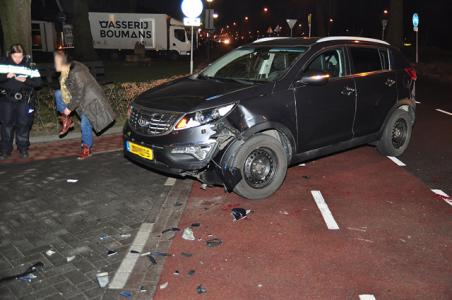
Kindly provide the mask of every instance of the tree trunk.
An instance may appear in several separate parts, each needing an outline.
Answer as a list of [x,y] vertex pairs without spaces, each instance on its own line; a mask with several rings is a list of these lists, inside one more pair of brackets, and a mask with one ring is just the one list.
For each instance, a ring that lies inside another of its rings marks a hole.
[[393,46],[398,47],[402,47],[404,30],[403,29],[403,9],[404,7],[403,0],[391,0],[390,5],[390,16],[388,28],[388,40]]
[[5,52],[12,44],[19,43],[23,45],[27,53],[31,54],[32,49],[31,32],[31,0],[0,0],[0,17],[4,39],[4,45],[3,45]]
[[76,59],[86,61],[90,61],[95,60],[98,58],[93,46],[93,43],[88,16],[89,8],[89,4],[90,0],[78,0],[73,2],[74,13],[73,26],[74,43],[75,51],[74,55]]

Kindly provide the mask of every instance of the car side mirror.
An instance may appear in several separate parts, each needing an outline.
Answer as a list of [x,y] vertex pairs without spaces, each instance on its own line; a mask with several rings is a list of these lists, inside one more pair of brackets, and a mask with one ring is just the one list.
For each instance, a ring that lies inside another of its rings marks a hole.
[[326,84],[329,80],[331,76],[327,73],[321,72],[308,72],[304,74],[303,75],[297,82],[298,85],[322,85]]

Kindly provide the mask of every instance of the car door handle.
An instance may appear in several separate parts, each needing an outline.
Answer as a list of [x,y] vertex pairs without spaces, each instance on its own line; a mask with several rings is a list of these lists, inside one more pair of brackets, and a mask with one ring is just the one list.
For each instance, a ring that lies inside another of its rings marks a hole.
[[341,91],[342,96],[343,95],[349,96],[355,93],[356,91],[357,90],[351,87],[347,86]]
[[386,86],[391,87],[396,83],[396,81],[392,79],[388,78],[385,83]]

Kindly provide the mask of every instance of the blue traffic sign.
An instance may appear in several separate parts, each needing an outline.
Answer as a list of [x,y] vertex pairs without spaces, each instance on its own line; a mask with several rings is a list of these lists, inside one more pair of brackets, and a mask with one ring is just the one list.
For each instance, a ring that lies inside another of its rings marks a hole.
[[419,27],[419,15],[416,13],[414,13],[412,19],[413,27]]

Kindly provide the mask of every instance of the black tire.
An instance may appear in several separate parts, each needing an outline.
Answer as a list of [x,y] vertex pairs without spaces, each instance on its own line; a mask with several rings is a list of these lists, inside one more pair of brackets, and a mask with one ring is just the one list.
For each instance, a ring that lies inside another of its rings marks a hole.
[[413,122],[408,112],[400,109],[396,109],[393,113],[387,122],[383,131],[382,135],[380,139],[377,143],[377,149],[382,155],[389,156],[398,156],[402,155],[407,148],[411,139],[412,129]]
[[285,178],[287,171],[287,156],[282,144],[276,139],[268,135],[262,134],[257,134],[241,145],[233,161],[233,167],[237,168],[241,171],[242,179],[234,188],[234,192],[243,197],[254,200],[266,198],[279,189]]

